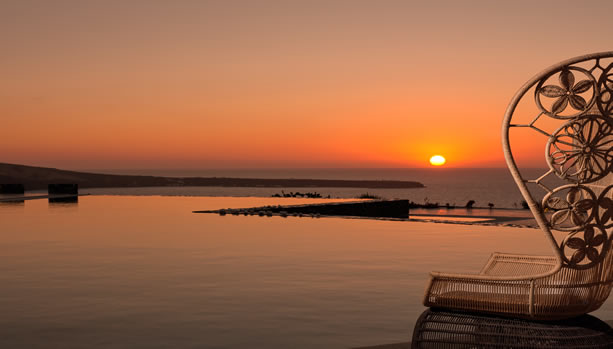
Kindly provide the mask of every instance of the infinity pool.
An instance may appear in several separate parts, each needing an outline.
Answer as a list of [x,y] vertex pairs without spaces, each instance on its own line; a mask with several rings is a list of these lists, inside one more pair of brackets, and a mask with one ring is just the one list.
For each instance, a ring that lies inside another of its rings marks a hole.
[[[307,200],[267,198],[87,196],[79,198],[78,204],[52,204],[42,200],[33,200],[18,204],[0,204],[0,347],[42,347],[219,348],[345,348],[408,341],[417,316],[424,310],[421,299],[429,270],[456,271],[478,270],[492,251],[546,254],[550,251],[540,231],[534,229],[358,219],[239,216],[223,216],[191,213],[196,210],[312,202]],[[613,319],[613,308],[608,304],[595,315],[604,320]]]

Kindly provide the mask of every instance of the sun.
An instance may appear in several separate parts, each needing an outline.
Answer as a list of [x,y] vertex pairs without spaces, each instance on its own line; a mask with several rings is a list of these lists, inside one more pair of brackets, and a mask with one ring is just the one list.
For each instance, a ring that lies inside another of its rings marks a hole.
[[436,166],[441,166],[445,164],[446,163],[446,159],[443,156],[439,155],[434,155],[429,160],[431,165]]

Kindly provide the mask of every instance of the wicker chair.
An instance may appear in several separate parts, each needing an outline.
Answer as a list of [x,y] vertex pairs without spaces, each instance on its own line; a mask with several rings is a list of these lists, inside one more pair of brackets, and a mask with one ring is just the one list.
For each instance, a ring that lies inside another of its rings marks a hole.
[[[557,64],[532,77],[514,96],[505,113],[502,130],[502,143],[507,164],[513,177],[538,224],[553,249],[554,256],[536,256],[494,253],[479,274],[456,274],[432,272],[423,303],[428,306],[543,320],[569,318],[597,310],[608,297],[613,283],[613,253],[608,252],[611,248],[613,221],[613,51],[580,56]],[[529,178],[520,172],[511,150],[510,131],[515,135],[520,130],[542,138],[545,148],[545,156],[549,170]],[[524,114],[528,115],[527,122],[517,122]],[[523,112],[531,107],[534,111]]]
[[512,319],[480,314],[460,313],[441,310],[426,310],[417,320],[412,337],[411,348],[459,348],[538,348],[542,349],[577,348],[596,348],[609,349],[613,347],[613,331],[609,325],[595,317],[588,315],[584,315],[570,320],[558,321],[547,321],[539,322],[521,319]]

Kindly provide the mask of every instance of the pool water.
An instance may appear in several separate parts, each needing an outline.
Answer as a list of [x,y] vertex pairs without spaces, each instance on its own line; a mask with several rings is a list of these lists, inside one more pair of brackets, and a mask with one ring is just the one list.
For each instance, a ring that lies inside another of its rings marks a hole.
[[[535,229],[359,219],[238,216],[191,213],[196,210],[314,202],[307,199],[131,196],[85,196],[75,204],[53,204],[41,199],[0,205],[0,347],[46,348],[50,347],[211,348],[344,348],[409,341],[416,318],[424,310],[421,300],[429,271],[477,271],[493,251],[548,254],[549,249],[541,232]],[[605,320],[613,319],[613,309],[608,302],[596,315]]]

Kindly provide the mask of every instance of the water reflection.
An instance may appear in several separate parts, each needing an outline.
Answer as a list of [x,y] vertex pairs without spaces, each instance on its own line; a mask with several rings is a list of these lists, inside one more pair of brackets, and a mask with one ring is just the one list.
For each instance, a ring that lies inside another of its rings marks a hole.
[[556,321],[534,321],[505,318],[480,314],[462,313],[440,310],[427,309],[418,319],[414,329],[411,348],[482,348],[486,347],[507,348],[515,347],[530,348],[613,348],[613,331],[608,324],[591,315],[585,315],[572,319]]
[[14,200],[0,200],[0,206],[9,206],[14,207],[25,206],[25,200],[16,199]]
[[1,187],[0,190],[0,205],[12,206],[19,205],[24,205],[23,194],[20,195],[16,194],[3,194],[5,193],[1,191]]

